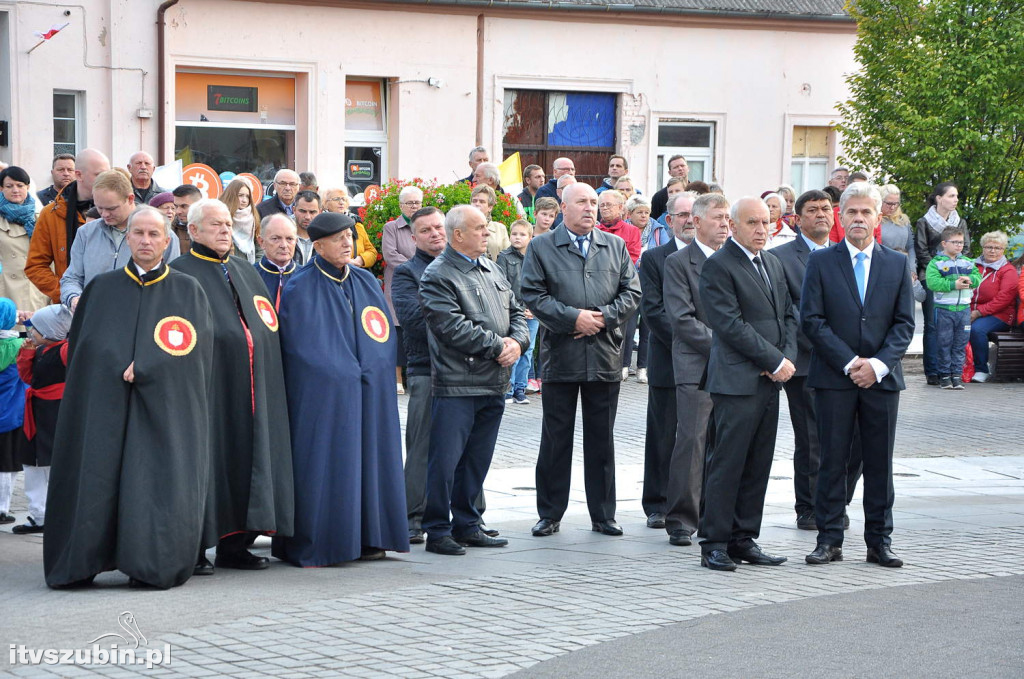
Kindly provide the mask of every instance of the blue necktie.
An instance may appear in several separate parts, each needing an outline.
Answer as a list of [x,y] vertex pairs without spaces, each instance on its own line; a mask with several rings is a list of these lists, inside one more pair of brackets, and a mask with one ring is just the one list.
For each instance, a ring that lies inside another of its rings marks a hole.
[[854,266],[854,273],[861,302],[864,303],[866,290],[866,286],[864,262],[867,256],[862,251],[856,254],[856,263]]
[[587,236],[577,236],[575,240],[578,248],[585,258],[587,254]]

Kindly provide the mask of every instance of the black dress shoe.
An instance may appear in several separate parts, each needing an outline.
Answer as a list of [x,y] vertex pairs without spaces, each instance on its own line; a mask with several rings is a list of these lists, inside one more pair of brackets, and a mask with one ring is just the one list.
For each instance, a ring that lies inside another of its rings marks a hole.
[[42,533],[44,530],[44,525],[38,524],[32,518],[28,516],[27,523],[15,526],[11,529],[13,534],[27,534]]
[[742,547],[730,546],[727,551],[729,557],[736,562],[746,562],[753,565],[772,566],[777,566],[786,562],[789,557],[773,556],[766,553],[755,543],[751,542],[748,546]]
[[151,589],[155,588],[155,586],[140,580],[130,577],[129,576],[128,587],[134,589]]
[[798,529],[805,530],[817,530],[815,514],[813,511],[799,513],[796,521]]
[[647,527],[654,529],[663,529],[666,525],[666,516],[664,513],[656,512],[647,517]]
[[701,566],[712,570],[725,571],[735,571],[737,567],[736,563],[731,559],[725,550],[717,549],[701,555]]
[[670,544],[674,546],[692,546],[692,539],[690,534],[686,530],[680,529],[672,532],[669,537]]
[[193,574],[195,576],[206,576],[213,575],[215,571],[214,566],[204,554],[197,562],[194,567]]
[[894,554],[888,545],[882,545],[876,548],[868,547],[866,560],[870,563],[877,563],[883,567],[898,568],[903,566],[903,561]]
[[541,518],[531,530],[532,535],[537,537],[548,536],[558,532],[560,527],[560,521],[545,518]]
[[478,532],[457,538],[457,542],[461,545],[473,547],[503,547],[508,544],[508,540],[503,538],[497,538],[487,535],[482,531],[476,531]]
[[427,540],[426,545],[426,551],[444,555],[465,555],[466,549],[460,545],[450,536],[445,536],[437,540]]
[[823,565],[833,561],[843,561],[842,547],[821,543],[819,543],[813,551],[805,557],[806,564],[815,565]]
[[424,538],[422,529],[409,529],[409,540],[410,544],[420,544],[424,543]]
[[479,525],[479,530],[488,536],[492,537],[496,537],[501,534],[498,530],[490,528],[482,524]]
[[244,570],[262,570],[269,567],[269,559],[265,557],[259,557],[246,550],[242,550],[228,554],[218,554],[215,559],[214,565],[218,568],[224,568]]
[[614,536],[621,536],[623,533],[622,528],[613,520],[605,520],[605,521],[592,522],[592,531],[601,533],[605,535]]
[[364,561],[380,560],[385,558],[386,554],[385,550],[379,548],[363,546],[361,550],[361,555],[358,559]]

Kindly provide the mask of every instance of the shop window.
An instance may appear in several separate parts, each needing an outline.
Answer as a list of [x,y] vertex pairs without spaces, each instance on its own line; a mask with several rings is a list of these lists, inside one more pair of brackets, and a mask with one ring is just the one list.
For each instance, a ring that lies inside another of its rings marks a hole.
[[53,95],[53,129],[54,155],[65,153],[76,155],[80,149],[83,129],[82,120],[82,101],[84,96],[83,92],[66,91],[54,90]]
[[387,177],[387,106],[385,82],[381,79],[360,78],[354,77],[346,80],[345,119],[345,182],[350,194],[360,203],[358,196],[368,185],[380,185]]
[[826,185],[833,135],[832,128],[825,126],[794,126],[792,138],[792,157],[790,182],[798,194],[813,189],[820,189]]
[[608,156],[616,152],[616,123],[617,95],[609,93],[552,92],[536,90],[518,90],[506,89],[504,95],[503,151],[505,158],[519,151],[522,165],[537,164],[550,173],[554,159],[564,156],[572,158],[576,167],[576,178],[598,187],[606,175]]
[[295,157],[296,85],[294,76],[258,73],[203,71],[179,71],[176,75],[176,118],[175,157],[186,165],[195,162],[207,164],[217,172],[251,173],[269,183],[278,169],[294,167]]
[[676,155],[684,156],[689,167],[688,180],[693,181],[702,181],[708,183],[716,182],[714,170],[714,156],[716,136],[715,123],[709,122],[663,119],[658,122],[656,154],[657,162],[656,188],[663,187],[670,177],[668,170],[669,159]]

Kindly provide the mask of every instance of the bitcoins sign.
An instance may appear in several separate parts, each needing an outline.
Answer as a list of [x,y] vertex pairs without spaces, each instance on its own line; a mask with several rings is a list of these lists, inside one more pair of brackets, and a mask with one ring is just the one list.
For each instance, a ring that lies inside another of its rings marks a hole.
[[204,198],[216,199],[221,195],[223,188],[220,178],[214,169],[205,164],[195,163],[187,166],[182,170],[182,177],[183,183],[195,186],[202,194]]

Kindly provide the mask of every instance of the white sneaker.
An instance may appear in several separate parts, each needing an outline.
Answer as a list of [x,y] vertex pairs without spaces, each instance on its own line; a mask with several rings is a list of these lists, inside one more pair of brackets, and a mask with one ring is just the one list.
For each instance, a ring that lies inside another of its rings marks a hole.
[[647,384],[648,382],[647,371],[646,367],[637,369],[636,378],[638,383],[643,384]]
[[989,373],[981,372],[976,372],[974,376],[971,381],[977,383],[982,383],[986,382],[989,378]]
[[622,381],[624,382],[628,380],[629,373],[629,369],[627,368],[623,368],[622,371]]

